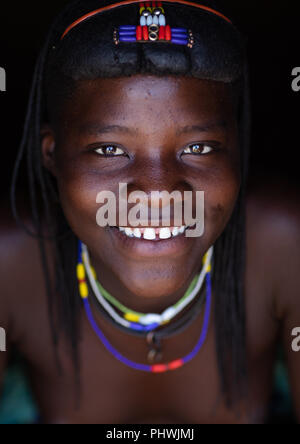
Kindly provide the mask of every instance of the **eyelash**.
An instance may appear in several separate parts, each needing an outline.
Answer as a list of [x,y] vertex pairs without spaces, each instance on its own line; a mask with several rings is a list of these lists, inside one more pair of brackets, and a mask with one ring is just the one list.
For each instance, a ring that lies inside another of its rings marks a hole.
[[[182,154],[187,155],[185,154],[200,155],[204,155],[209,153],[213,151],[214,149],[213,147],[205,143],[192,143],[194,144],[190,144],[187,148],[186,147]],[[120,148],[116,147],[116,145],[110,144],[106,144],[108,145],[104,145],[100,148],[95,149],[95,152],[104,157],[119,157],[127,154]],[[111,154],[106,154],[103,150],[103,149],[108,148],[113,148],[111,147],[116,148],[117,153]],[[203,148],[201,152],[191,152],[192,147],[197,147],[195,146]],[[206,150],[209,149],[209,151],[207,152],[202,152]],[[190,153],[185,151],[190,150]],[[98,152],[101,151],[103,152]]]

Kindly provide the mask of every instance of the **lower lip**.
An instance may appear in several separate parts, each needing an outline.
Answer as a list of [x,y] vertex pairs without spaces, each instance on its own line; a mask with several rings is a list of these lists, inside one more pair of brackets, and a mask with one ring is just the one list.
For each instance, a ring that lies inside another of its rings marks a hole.
[[108,227],[108,230],[111,236],[113,242],[116,248],[124,251],[125,250],[127,254],[132,254],[135,256],[152,257],[156,257],[172,255],[180,256],[185,255],[195,242],[195,238],[186,237],[184,233],[168,239],[164,239],[146,240],[142,238],[129,237],[122,232],[118,228],[112,227]]

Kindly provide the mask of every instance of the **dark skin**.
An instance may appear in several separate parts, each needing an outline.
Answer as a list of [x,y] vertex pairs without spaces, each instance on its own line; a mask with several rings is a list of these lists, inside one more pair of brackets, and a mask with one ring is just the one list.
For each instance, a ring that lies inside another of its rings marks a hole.
[[[142,312],[158,312],[179,300],[196,273],[200,270],[202,256],[221,234],[229,220],[238,195],[240,184],[236,115],[229,88],[224,84],[185,78],[158,78],[150,76],[136,76],[131,78],[79,82],[71,102],[65,102],[59,118],[43,130],[42,152],[45,165],[57,179],[62,207],[72,229],[89,247],[93,264],[103,286],[124,304]],[[264,421],[272,385],[271,381],[275,347],[281,332],[287,354],[296,410],[300,419],[300,385],[296,379],[300,368],[300,355],[291,351],[291,329],[300,325],[299,274],[300,211],[292,195],[288,202],[269,189],[250,190],[247,199],[247,255],[246,278],[247,350],[249,365],[249,399],[238,406],[239,416],[226,407],[220,392],[215,348],[214,319],[212,315],[207,340],[194,361],[174,372],[156,375],[134,371],[120,363],[106,351],[81,312],[82,337],[80,344],[82,395],[80,407],[76,410],[71,357],[64,339],[59,347],[64,373],[59,376],[53,355],[42,269],[36,241],[21,233],[10,219],[2,223],[1,262],[5,256],[1,277],[5,290],[1,296],[0,325],[7,328],[10,344],[16,344],[28,362],[32,384],[44,422],[51,423],[251,423]],[[128,183],[129,192],[139,190],[149,193],[156,190],[205,191],[205,232],[202,237],[185,239],[178,242],[173,239],[154,244],[150,241],[125,239],[121,241],[112,228],[100,228],[96,223],[96,194],[102,190],[110,190],[118,194],[118,182]],[[98,323],[110,342],[127,358],[145,364],[148,348],[144,340],[121,333],[95,312]],[[202,324],[202,312],[196,321],[178,336],[163,341],[164,363],[189,354],[198,339]],[[105,157],[98,152],[106,143],[122,149],[122,156]],[[203,154],[183,153],[184,149],[195,143],[211,148]],[[121,125],[130,131],[112,130],[96,134],[96,126]],[[7,353],[0,355],[0,374],[4,370]],[[282,267],[282,257],[288,262],[288,267]],[[53,251],[48,244],[49,260]],[[8,279],[13,272],[14,280]]]

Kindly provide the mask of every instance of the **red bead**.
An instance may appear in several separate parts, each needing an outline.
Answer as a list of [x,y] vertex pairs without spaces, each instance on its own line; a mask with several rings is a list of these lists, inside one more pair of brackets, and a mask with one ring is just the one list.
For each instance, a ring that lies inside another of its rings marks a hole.
[[159,40],[165,40],[165,26],[160,26],[159,33]]
[[148,41],[149,38],[148,27],[146,26],[141,27],[143,28],[143,39],[144,41]]
[[170,24],[169,26],[168,24],[165,28],[165,38],[167,41],[171,41],[172,36]]
[[160,0],[158,3],[158,7],[162,7],[162,2]]
[[175,361],[174,361],[169,364],[168,366],[169,370],[174,370],[179,368],[183,366],[184,364],[184,362],[180,359]]
[[138,41],[142,40],[142,36],[143,34],[142,30],[142,26],[138,25],[140,26],[137,26],[136,31],[136,38]]
[[146,8],[151,7],[151,2],[147,2],[145,3],[146,7]]
[[168,370],[168,366],[163,364],[161,365],[153,365],[151,368],[151,369],[153,373],[162,373],[167,371]]
[[141,9],[143,7],[145,7],[145,6],[144,2],[141,2],[140,5]]
[[152,1],[152,7],[155,8],[156,8],[156,1]]
[[84,283],[86,283],[86,280],[84,279],[80,280],[78,280],[79,284]]

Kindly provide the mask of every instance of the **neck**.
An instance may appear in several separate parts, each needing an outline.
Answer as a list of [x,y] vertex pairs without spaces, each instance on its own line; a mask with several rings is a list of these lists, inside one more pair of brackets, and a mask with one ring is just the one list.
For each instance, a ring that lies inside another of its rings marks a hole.
[[187,290],[195,275],[200,270],[196,270],[180,288],[174,292],[155,298],[143,298],[139,297],[130,291],[118,278],[112,270],[100,259],[94,258],[91,253],[90,258],[91,262],[96,272],[98,280],[105,289],[120,302],[127,307],[133,310],[143,313],[160,313],[167,308],[179,301]]

